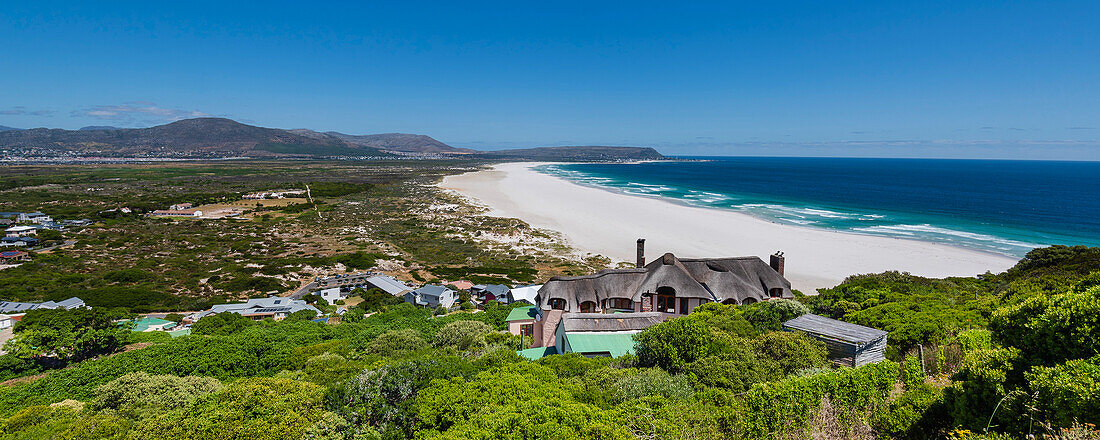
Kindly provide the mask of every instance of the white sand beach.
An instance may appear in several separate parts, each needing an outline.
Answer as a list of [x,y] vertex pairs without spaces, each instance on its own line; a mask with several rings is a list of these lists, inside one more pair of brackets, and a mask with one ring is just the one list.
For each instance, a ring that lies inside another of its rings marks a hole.
[[1016,260],[1003,256],[926,242],[856,234],[774,223],[737,212],[687,206],[660,199],[629,195],[581,185],[530,170],[537,163],[508,163],[496,166],[491,170],[446,177],[440,186],[460,193],[491,208],[490,215],[523,219],[532,226],[560,231],[576,249],[606,256],[616,261],[634,261],[636,239],[645,237],[647,262],[669,251],[681,257],[719,257],[756,255],[767,261],[767,256],[781,249],[786,255],[786,276],[796,289],[812,294],[818,288],[836,285],[849,275],[897,270],[930,277],[971,276],[989,271],[998,272],[1014,265]]

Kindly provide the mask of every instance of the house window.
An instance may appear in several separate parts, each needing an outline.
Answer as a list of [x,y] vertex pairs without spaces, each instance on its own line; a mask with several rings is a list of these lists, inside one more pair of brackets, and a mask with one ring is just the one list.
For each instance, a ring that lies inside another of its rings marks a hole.
[[680,306],[679,313],[683,315],[684,315],[688,314],[689,310],[688,302],[688,298],[681,298],[680,301]]
[[587,301],[580,304],[580,313],[592,313],[596,312],[596,303],[591,301]]
[[668,287],[659,287],[657,290],[657,311],[667,313],[675,313],[675,289]]
[[520,331],[520,335],[523,336],[533,336],[534,330],[534,324],[523,324],[525,325],[521,325]]
[[783,290],[782,288],[773,288],[768,291],[771,298],[778,298],[782,296]]
[[609,308],[614,309],[629,310],[633,310],[633,304],[632,300],[625,298],[612,298],[608,300]]
[[565,310],[566,301],[561,298],[554,298],[549,300],[549,304],[551,309],[558,310]]

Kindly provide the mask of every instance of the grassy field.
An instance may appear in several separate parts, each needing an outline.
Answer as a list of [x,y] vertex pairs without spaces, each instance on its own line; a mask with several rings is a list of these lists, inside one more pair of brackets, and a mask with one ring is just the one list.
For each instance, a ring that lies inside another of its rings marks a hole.
[[[292,291],[318,275],[378,268],[415,283],[465,278],[476,282],[529,283],[562,273],[578,274],[607,265],[601,259],[579,260],[558,238],[513,219],[485,218],[477,208],[431,185],[445,175],[476,169],[481,163],[449,161],[350,162],[244,161],[236,162],[88,166],[8,166],[0,179],[0,211],[42,211],[61,219],[89,218],[98,221],[94,226],[64,232],[63,238],[79,240],[73,248],[35,256],[33,262],[0,271],[0,300],[43,300],[78,296],[95,306],[128,307],[138,311],[196,310],[211,303]],[[203,206],[246,207],[253,210],[242,219],[201,219],[150,218],[139,214],[185,202]],[[303,199],[240,200],[242,194],[281,188],[311,188],[316,206]],[[130,207],[135,213],[122,215],[116,208]]]

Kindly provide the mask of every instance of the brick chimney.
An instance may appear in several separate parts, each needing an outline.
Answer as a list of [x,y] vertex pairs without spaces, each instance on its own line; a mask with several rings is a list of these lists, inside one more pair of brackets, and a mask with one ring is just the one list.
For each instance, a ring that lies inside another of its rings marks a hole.
[[645,260],[644,247],[645,239],[640,237],[637,241],[636,267],[641,268],[645,266]]
[[782,251],[778,251],[770,256],[770,265],[779,275],[783,276],[784,274],[785,258]]

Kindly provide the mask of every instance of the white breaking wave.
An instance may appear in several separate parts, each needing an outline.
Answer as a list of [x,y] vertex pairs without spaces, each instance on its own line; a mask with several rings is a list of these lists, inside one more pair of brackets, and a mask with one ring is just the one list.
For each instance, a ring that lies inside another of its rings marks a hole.
[[903,235],[916,236],[920,233],[941,235],[988,243],[995,243],[1004,246],[1008,246],[1026,248],[1033,248],[1045,246],[1043,244],[1031,243],[999,237],[991,235],[945,228],[936,226],[929,224],[902,224],[900,225],[886,225],[858,228],[852,228],[858,231],[880,233],[887,233]]

